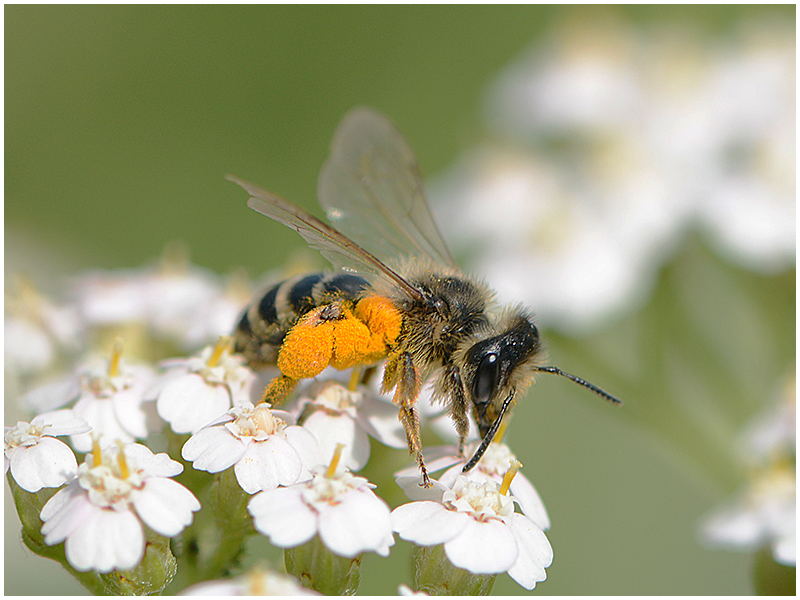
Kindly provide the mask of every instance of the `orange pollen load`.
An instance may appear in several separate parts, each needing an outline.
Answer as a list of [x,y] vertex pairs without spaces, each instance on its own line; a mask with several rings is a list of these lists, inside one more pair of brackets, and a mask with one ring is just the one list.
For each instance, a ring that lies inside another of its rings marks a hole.
[[[317,308],[304,315],[286,336],[280,349],[277,364],[283,375],[296,380],[314,377],[329,365],[339,369],[345,369],[362,364],[371,364],[385,357],[399,334],[402,318],[392,302],[385,297],[371,296],[360,301],[353,312],[344,305],[333,311],[329,305]],[[332,313],[335,318],[325,318]]]

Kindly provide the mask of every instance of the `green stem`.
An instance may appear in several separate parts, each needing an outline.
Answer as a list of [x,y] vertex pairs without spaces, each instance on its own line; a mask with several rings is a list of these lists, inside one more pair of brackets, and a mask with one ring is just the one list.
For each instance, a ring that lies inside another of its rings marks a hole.
[[446,555],[443,545],[428,547],[415,547],[413,553],[415,564],[415,586],[418,591],[424,591],[431,595],[488,595],[491,591],[497,574],[475,574],[452,565]]

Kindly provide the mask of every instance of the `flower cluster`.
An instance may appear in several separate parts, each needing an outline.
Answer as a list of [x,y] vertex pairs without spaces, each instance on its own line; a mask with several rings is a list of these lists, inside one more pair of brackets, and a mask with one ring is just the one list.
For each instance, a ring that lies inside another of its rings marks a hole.
[[707,233],[722,253],[759,272],[779,272],[795,264],[795,37],[793,28],[773,21],[752,22],[721,44],[654,26],[647,35],[607,14],[602,19],[570,20],[507,67],[488,89],[486,107],[487,141],[465,152],[453,167],[431,183],[431,199],[454,235],[452,246],[473,260],[471,266],[487,276],[502,300],[521,301],[536,308],[541,323],[570,331],[589,331],[609,316],[643,302],[662,264],[674,251],[687,228],[695,226]]
[[[201,543],[203,533],[185,529],[193,523],[193,513],[208,505],[223,528],[218,554],[228,551],[226,538],[250,534],[237,523],[237,507],[245,505],[255,531],[286,552],[286,568],[307,586],[327,594],[349,593],[357,587],[361,556],[366,551],[387,557],[395,543],[394,533],[424,546],[432,540],[420,538],[412,518],[420,513],[416,502],[393,511],[365,477],[353,474],[369,463],[371,437],[393,448],[406,448],[405,436],[392,400],[380,394],[374,379],[366,386],[351,374],[328,370],[315,380],[301,383],[293,400],[282,411],[258,400],[265,380],[246,366],[242,357],[232,352],[230,338],[224,337],[190,357],[162,360],[156,368],[127,361],[124,342],[118,338],[106,358],[95,357],[78,365],[72,374],[33,389],[21,398],[21,405],[41,414],[6,430],[5,467],[20,490],[16,502],[35,507],[33,494],[49,487],[58,490],[38,508],[42,530],[32,532],[47,546],[64,545],[64,561],[77,572],[113,573],[140,568],[155,539],[185,535]],[[453,474],[465,461],[453,448],[432,451],[432,469],[450,468],[434,488],[436,511],[454,517],[460,526],[446,528],[444,564],[482,576],[506,571],[528,589],[543,579],[552,555],[543,532],[550,522],[536,491],[522,475],[514,479],[515,496],[509,495],[503,478],[516,461],[505,446],[497,443],[490,447],[482,464],[466,479]],[[195,471],[216,474],[216,488],[198,487],[199,479],[185,472],[188,488],[170,478],[183,474],[183,466],[165,454],[155,454],[147,447],[160,436],[179,444],[180,455]],[[447,438],[455,435],[450,419],[442,421],[441,408],[427,408],[427,394],[420,400],[425,414]],[[494,561],[464,561],[464,545],[486,536],[481,545],[494,555]],[[238,585],[290,590],[254,575]],[[431,589],[418,576],[415,589]],[[73,451],[86,453],[80,467]],[[176,559],[165,556],[158,560],[168,564]],[[69,435],[69,445],[55,438]],[[169,552],[169,546],[160,545],[158,552]],[[515,513],[515,501],[523,512]]]

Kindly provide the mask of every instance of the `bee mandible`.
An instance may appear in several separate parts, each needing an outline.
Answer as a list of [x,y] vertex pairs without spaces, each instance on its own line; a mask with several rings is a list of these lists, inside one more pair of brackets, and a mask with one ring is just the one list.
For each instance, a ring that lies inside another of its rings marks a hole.
[[411,452],[420,468],[424,486],[431,486],[422,452],[417,402],[423,382],[432,381],[432,400],[446,405],[459,437],[459,452],[463,455],[471,412],[483,441],[462,470],[467,473],[479,462],[517,396],[539,371],[564,376],[617,405],[621,401],[590,383],[552,366],[541,366],[542,343],[531,313],[520,305],[499,306],[484,280],[465,275],[457,266],[431,215],[415,156],[392,122],[372,108],[355,108],[346,115],[333,137],[331,153],[319,176],[318,198],[332,226],[323,222],[301,208],[253,184],[230,175],[226,178],[249,192],[248,207],[297,231],[311,247],[320,251],[339,272],[301,276],[273,285],[246,309],[235,331],[235,346],[255,369],[275,364],[282,373],[267,386],[263,400],[275,404],[284,399],[300,380],[314,377],[330,366],[343,369],[385,361],[381,391],[393,395]]

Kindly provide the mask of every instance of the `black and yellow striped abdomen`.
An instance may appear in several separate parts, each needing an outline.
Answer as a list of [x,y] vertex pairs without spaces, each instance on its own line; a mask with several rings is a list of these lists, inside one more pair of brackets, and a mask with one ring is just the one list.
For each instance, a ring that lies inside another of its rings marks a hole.
[[278,283],[270,287],[245,310],[234,333],[235,351],[242,353],[246,358],[250,367],[258,370],[276,364],[279,350],[287,333],[305,314],[314,309],[338,300],[342,300],[354,304],[370,290],[369,282],[358,276],[344,273],[330,274],[317,273],[310,275],[302,275]]

